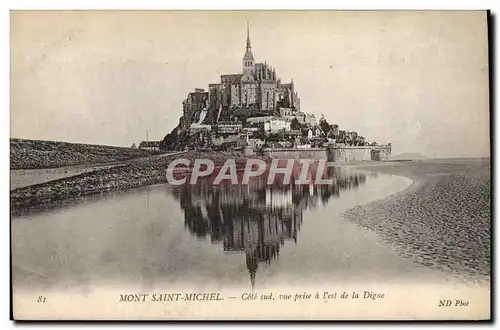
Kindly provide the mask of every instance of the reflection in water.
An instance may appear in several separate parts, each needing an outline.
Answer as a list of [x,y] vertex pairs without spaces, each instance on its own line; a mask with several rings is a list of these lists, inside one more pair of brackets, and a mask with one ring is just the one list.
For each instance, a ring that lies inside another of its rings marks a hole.
[[[342,190],[356,189],[362,184],[366,182],[366,174],[335,167],[324,171],[323,178],[333,179],[333,183],[328,185],[284,185],[278,182],[272,185],[267,185],[267,175],[251,178],[249,184],[245,185],[224,184],[216,185],[211,184],[216,176],[206,177],[195,185],[189,184],[189,178],[186,184],[173,188],[173,194],[179,201],[184,212],[185,226],[190,233],[201,239],[210,238],[212,244],[222,244],[225,253],[245,253],[247,267],[253,289],[259,263],[265,263],[270,264],[272,260],[279,258],[280,250],[286,241],[293,241],[296,245],[303,220],[303,211],[327,204],[330,198],[339,196]],[[309,175],[316,175],[315,168],[311,166]]]

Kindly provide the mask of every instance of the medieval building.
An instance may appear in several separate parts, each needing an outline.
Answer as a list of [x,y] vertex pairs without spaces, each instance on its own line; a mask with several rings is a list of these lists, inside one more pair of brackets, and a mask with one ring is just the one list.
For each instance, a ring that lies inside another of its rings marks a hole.
[[242,61],[242,73],[230,74],[223,74],[219,83],[210,83],[208,92],[198,89],[188,95],[188,97],[183,103],[184,128],[189,128],[193,122],[208,124],[215,124],[219,119],[230,120],[233,112],[237,110],[245,112],[257,112],[261,114],[279,114],[278,110],[282,108],[289,109],[294,112],[300,110],[300,100],[294,86],[293,80],[289,83],[284,84],[277,76],[275,69],[266,63],[256,63],[252,52],[249,29],[247,25],[247,34],[246,49]]

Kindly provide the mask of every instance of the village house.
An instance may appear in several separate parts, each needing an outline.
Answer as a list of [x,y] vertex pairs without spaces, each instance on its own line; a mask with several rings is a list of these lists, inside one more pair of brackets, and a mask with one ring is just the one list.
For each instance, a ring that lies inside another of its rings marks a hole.
[[285,132],[290,131],[291,127],[291,122],[288,120],[278,117],[274,117],[264,122],[264,131],[267,133],[277,133],[281,131]]
[[318,126],[314,126],[308,130],[307,137],[310,139],[324,135],[322,131]]
[[247,125],[251,125],[262,124],[265,122],[270,120],[274,118],[273,116],[263,116],[259,117],[251,117],[247,118]]
[[210,125],[194,123],[192,124],[191,125],[189,131],[191,135],[202,132],[210,132],[212,128],[212,126]]
[[289,108],[280,108],[280,117],[288,120],[291,121],[295,119],[301,124],[305,124],[306,122],[306,113],[303,112],[295,109]]
[[139,145],[139,149],[143,149],[146,150],[155,151],[159,150],[160,145],[160,141],[142,141]]
[[308,126],[313,126],[317,125],[317,121],[315,116],[314,114],[310,114],[306,113],[305,116],[305,124],[310,125]]
[[300,130],[292,130],[294,129],[291,130],[287,132],[285,132],[285,136],[287,136],[291,138],[300,137],[302,136],[302,131]]
[[241,121],[218,121],[216,125],[216,132],[219,134],[237,134],[242,131],[243,126]]
[[332,134],[334,137],[338,137],[339,135],[339,126],[336,124],[334,124],[332,130]]

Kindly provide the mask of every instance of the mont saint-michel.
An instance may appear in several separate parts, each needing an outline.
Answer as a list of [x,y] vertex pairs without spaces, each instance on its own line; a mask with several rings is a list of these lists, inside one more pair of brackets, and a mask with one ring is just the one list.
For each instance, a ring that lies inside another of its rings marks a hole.
[[[301,108],[299,93],[293,81],[283,82],[279,77],[276,68],[266,62],[258,62],[254,56],[251,45],[250,30],[247,22],[246,49],[242,57],[240,73],[220,75],[220,82],[208,84],[208,91],[202,88],[195,88],[182,103],[183,113],[177,126],[157,145],[159,149],[172,150],[204,150],[211,149],[229,151],[249,155],[258,154],[272,157],[287,158],[297,158],[328,159],[332,161],[351,161],[388,160],[391,153],[391,142],[381,146],[375,142],[370,142],[357,132],[343,130],[336,124],[329,124],[323,115],[318,121],[315,115]],[[146,141],[143,146],[148,146]]]

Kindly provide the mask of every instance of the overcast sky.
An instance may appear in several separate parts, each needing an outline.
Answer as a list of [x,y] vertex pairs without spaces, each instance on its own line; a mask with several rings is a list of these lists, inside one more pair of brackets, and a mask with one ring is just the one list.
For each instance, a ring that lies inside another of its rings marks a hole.
[[302,110],[313,113],[319,118],[323,114],[331,124],[336,123],[344,130],[355,130],[368,140],[393,144],[393,154],[418,152],[430,157],[466,157],[489,156],[488,50],[485,12],[353,12],[339,11],[305,12],[293,11],[285,12],[259,11],[245,12],[89,11],[57,12],[36,12],[14,12],[11,16],[11,137],[129,146],[145,138],[145,130],[149,129],[149,140],[159,140],[176,126],[182,113],[182,100],[196,87],[207,89],[208,84],[219,82],[221,74],[240,72],[246,41],[246,21],[250,21],[252,49],[256,62],[265,61],[276,68],[277,75],[285,82],[293,78],[301,99]]

